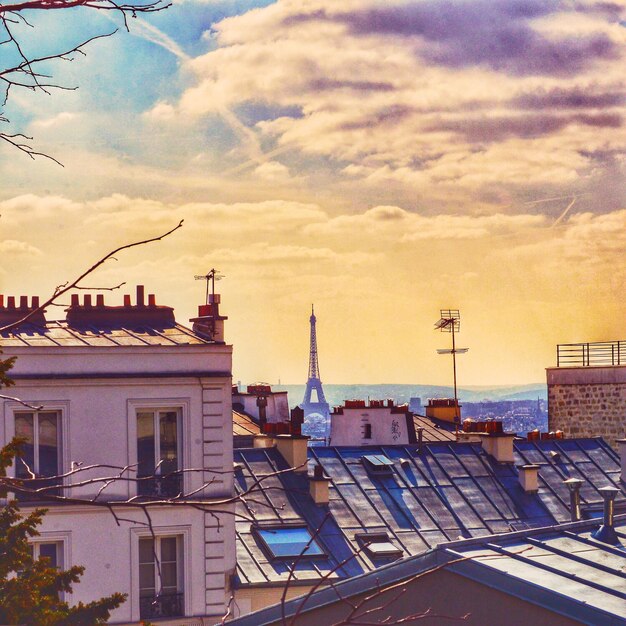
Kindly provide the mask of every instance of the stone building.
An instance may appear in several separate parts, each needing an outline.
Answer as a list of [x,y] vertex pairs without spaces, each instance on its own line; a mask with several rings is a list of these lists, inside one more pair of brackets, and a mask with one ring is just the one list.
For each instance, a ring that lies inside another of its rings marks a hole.
[[614,447],[618,438],[624,437],[626,433],[626,341],[559,345],[557,349],[557,367],[547,368],[548,404],[548,417],[549,429],[553,431],[562,430],[567,437],[579,437],[602,436]]

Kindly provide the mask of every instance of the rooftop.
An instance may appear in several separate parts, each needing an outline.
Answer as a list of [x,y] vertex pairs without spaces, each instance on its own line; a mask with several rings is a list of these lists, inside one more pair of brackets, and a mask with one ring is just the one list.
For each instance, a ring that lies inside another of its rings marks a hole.
[[[584,509],[600,509],[603,502],[598,488],[611,485],[621,489],[619,457],[601,438],[575,440],[515,441],[515,464],[499,464],[484,452],[479,444],[442,442],[424,444],[421,453],[416,445],[354,448],[318,447],[308,448],[310,475],[318,462],[329,479],[329,505],[316,505],[309,494],[309,480],[306,475],[290,472],[274,475],[276,471],[287,469],[287,464],[275,448],[235,449],[235,486],[240,493],[261,478],[263,488],[253,496],[250,503],[238,502],[238,513],[248,519],[239,518],[237,524],[238,584],[243,585],[271,585],[287,579],[290,563],[268,557],[254,532],[255,527],[301,525],[313,532],[320,529],[316,539],[325,550],[324,556],[300,558],[292,578],[296,585],[318,580],[332,569],[334,578],[352,577],[380,567],[398,556],[373,555],[362,547],[361,533],[380,533],[404,556],[420,554],[444,542],[566,522],[570,520],[569,492],[563,480],[573,477],[582,479],[581,500]],[[539,465],[539,488],[536,494],[526,493],[520,485],[517,465]],[[362,459],[366,457],[387,457],[394,465],[377,476]],[[619,511],[626,502],[623,491],[615,502]]]
[[[375,588],[399,588],[393,585],[416,583],[412,590],[413,596],[418,589],[422,575],[443,569],[469,580],[474,590],[481,585],[511,598],[512,602],[523,602],[546,609],[556,620],[563,619],[563,623],[578,623],[609,626],[626,623],[626,573],[624,567],[626,552],[626,516],[618,516],[615,521],[619,544],[614,546],[595,540],[591,534],[598,526],[598,520],[582,521],[539,529],[534,529],[444,543],[435,549],[413,557],[405,558],[350,580],[340,581],[331,588],[322,589],[306,597],[306,605],[298,598],[243,617],[233,622],[239,626],[260,626],[283,623],[298,612],[304,623],[316,623],[305,618],[310,611],[317,620],[323,619],[323,611],[332,611],[332,606],[337,605],[339,613],[332,613],[335,619],[339,618],[342,610],[349,610],[351,600]],[[396,612],[390,611],[395,620],[406,616],[406,603],[398,603]],[[473,607],[465,594],[466,609],[478,611]],[[463,583],[456,580],[457,592]],[[522,614],[516,623],[525,623]]]

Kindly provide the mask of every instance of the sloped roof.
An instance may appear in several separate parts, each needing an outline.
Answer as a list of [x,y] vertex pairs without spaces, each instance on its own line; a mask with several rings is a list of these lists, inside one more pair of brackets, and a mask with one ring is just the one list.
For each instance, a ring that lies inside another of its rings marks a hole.
[[[420,554],[441,543],[465,537],[476,537],[526,528],[549,526],[570,520],[568,488],[561,482],[570,477],[582,478],[581,499],[583,505],[601,506],[602,498],[597,489],[609,485],[621,488],[619,458],[602,439],[515,441],[515,465],[498,464],[482,450],[480,443],[426,443],[420,453],[417,446],[394,446],[357,448],[315,447],[309,449],[309,474],[318,462],[331,479],[329,507],[315,505],[309,494],[309,483],[306,475],[289,472],[272,476],[275,471],[286,469],[287,465],[276,449],[235,449],[235,461],[240,464],[235,474],[235,486],[240,493],[262,477],[263,489],[252,497],[250,503],[238,502],[238,512],[248,519],[238,518],[236,526],[239,584],[244,585],[267,585],[285,581],[289,574],[289,563],[268,559],[252,531],[253,524],[273,523],[277,525],[300,522],[313,532],[319,528],[318,540],[326,549],[327,557],[301,558],[292,577],[294,585],[317,580],[332,569],[334,578],[351,577],[374,569],[390,560],[370,558],[360,547],[355,533],[387,532],[390,540],[407,555]],[[362,463],[362,456],[384,454],[395,463],[392,475],[374,477],[369,475]],[[517,464],[539,464],[539,490],[537,494],[525,494],[519,483]],[[624,495],[619,495],[617,503],[625,503]]]
[[213,343],[195,334],[191,329],[177,323],[164,327],[149,326],[143,325],[130,328],[119,326],[114,327],[81,325],[80,327],[72,327],[65,321],[48,321],[45,326],[41,326],[30,324],[23,324],[16,330],[0,334],[0,345],[7,348],[28,346],[41,347],[67,346],[74,347],[94,346],[101,347],[124,346],[144,346],[201,345]]
[[[285,618],[289,619],[297,612],[301,615],[340,603],[347,607],[353,597],[376,588],[383,590],[404,581],[416,580],[419,575],[435,569],[444,569],[501,593],[541,607],[572,622],[608,626],[626,623],[626,573],[623,566],[626,553],[626,515],[615,518],[615,525],[620,544],[614,546],[595,540],[592,535],[600,520],[592,520],[446,543],[420,555],[399,560],[373,572],[340,582],[329,589],[322,588],[306,598],[306,606],[300,597],[236,619],[231,623],[241,626],[260,626],[282,623]],[[394,620],[404,618],[410,603],[399,603],[393,614]],[[456,581],[458,589],[464,583]]]
[[252,417],[242,412],[232,409],[233,427],[233,436],[248,436],[260,434],[260,428],[258,423],[254,421]]
[[413,419],[416,431],[419,428],[423,428],[423,441],[429,442],[444,441],[456,441],[456,436],[454,432],[454,426],[450,429],[444,427],[440,427],[436,422],[429,418],[421,415],[414,414]]

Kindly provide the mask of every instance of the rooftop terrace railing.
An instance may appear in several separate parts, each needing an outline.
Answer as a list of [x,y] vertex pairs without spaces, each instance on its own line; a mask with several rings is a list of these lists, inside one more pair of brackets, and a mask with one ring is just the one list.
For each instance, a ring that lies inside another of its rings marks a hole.
[[613,341],[609,342],[602,342],[567,344],[561,344],[557,345],[557,367],[578,366],[605,366],[626,365],[626,341]]

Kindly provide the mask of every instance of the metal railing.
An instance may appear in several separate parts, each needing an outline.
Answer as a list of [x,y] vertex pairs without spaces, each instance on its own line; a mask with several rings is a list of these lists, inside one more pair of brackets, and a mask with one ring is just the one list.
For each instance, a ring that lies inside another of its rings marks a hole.
[[613,341],[609,342],[602,342],[567,344],[561,344],[557,345],[557,367],[578,366],[605,366],[626,365],[626,341]]
[[164,593],[156,596],[148,596],[140,597],[140,619],[153,619],[167,617],[176,617],[184,615],[183,601],[184,597],[184,593]]

